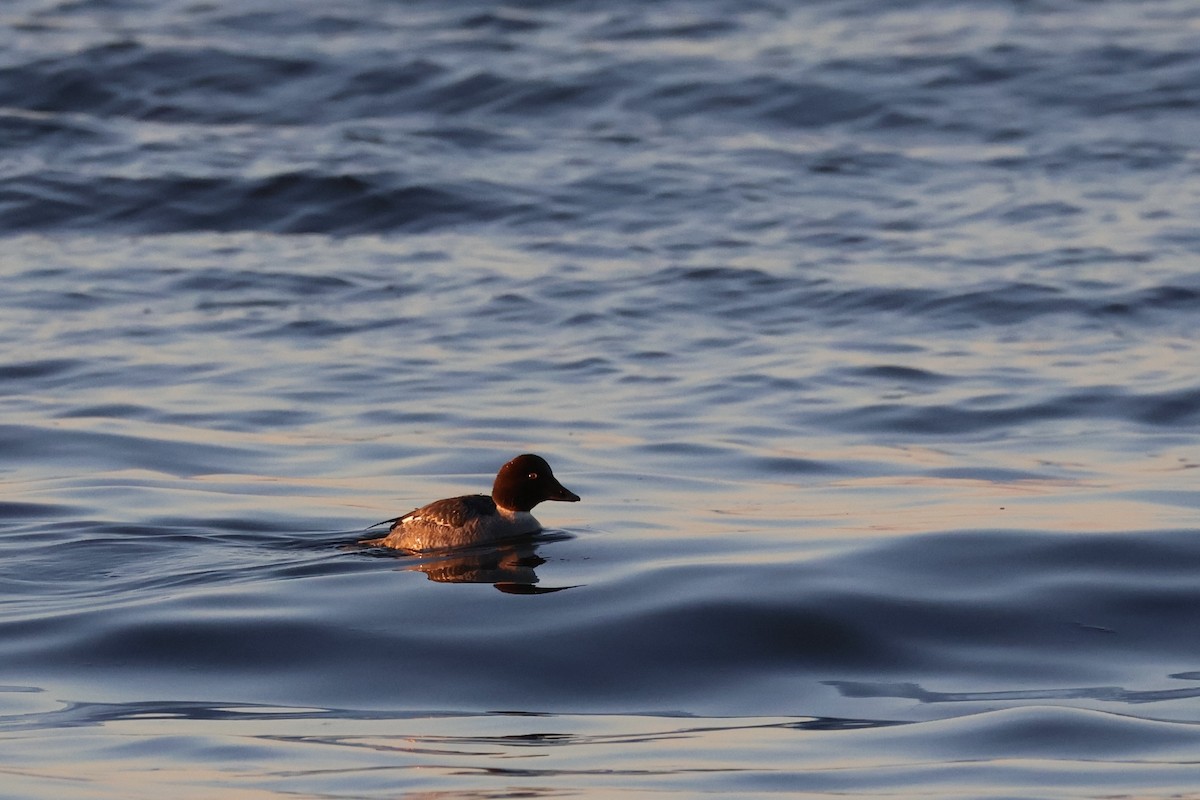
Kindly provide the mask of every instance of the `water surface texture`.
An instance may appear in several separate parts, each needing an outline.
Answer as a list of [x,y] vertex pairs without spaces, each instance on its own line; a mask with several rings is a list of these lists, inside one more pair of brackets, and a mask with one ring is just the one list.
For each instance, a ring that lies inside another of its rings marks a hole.
[[[24,798],[694,797],[1200,797],[1200,11],[1191,0],[557,3],[210,0],[7,0],[0,17],[0,795]],[[441,496],[487,490],[499,464],[528,450],[542,454],[583,502],[538,507],[548,532],[530,541],[421,558],[352,546],[366,526]]]

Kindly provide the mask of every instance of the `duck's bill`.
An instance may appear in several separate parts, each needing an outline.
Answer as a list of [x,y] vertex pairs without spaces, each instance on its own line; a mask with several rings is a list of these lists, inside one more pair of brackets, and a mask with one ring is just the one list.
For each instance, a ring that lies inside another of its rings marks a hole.
[[580,501],[580,497],[566,488],[559,484],[556,493],[548,499],[557,501],[574,502]]

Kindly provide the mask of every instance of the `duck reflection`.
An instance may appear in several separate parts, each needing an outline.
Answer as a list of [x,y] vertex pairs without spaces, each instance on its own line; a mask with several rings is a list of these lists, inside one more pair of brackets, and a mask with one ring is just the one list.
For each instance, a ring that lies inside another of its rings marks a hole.
[[556,592],[575,587],[569,586],[541,586],[536,568],[547,562],[537,552],[538,546],[549,541],[543,536],[538,542],[527,539],[466,548],[457,548],[419,554],[420,561],[410,566],[405,566],[405,570],[423,572],[430,580],[443,583],[490,583],[499,591],[511,594],[535,594]]

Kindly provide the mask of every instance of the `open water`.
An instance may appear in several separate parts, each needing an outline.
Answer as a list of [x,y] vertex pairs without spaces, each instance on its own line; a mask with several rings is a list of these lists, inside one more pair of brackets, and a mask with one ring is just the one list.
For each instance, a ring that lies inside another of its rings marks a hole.
[[[4,798],[737,797],[1200,798],[1200,10],[1193,0],[899,0],[443,3],[372,0],[5,0],[0,10],[0,789]],[[529,543],[420,558],[353,547],[365,526],[441,496],[486,490],[498,465],[525,451],[541,453],[584,502],[539,507],[549,531]]]

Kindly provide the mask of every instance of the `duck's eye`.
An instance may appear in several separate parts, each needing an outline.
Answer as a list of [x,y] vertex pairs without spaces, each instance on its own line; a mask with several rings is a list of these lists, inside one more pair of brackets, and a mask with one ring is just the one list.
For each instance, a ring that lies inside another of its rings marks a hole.
[[527,476],[529,480],[537,480],[538,478],[538,473],[534,472],[530,472]]

